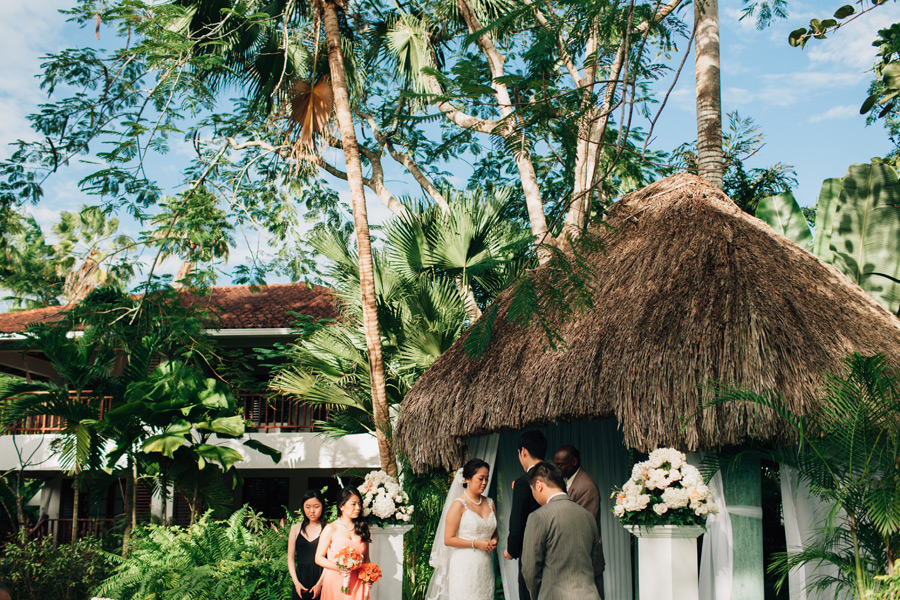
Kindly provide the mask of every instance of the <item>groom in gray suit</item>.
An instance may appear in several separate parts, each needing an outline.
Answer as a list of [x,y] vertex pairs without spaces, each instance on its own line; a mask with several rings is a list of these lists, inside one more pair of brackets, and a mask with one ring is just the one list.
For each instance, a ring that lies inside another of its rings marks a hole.
[[594,560],[599,538],[596,520],[592,514],[568,498],[563,474],[555,464],[542,462],[532,468],[527,475],[534,499],[542,506],[529,516],[526,526],[521,561],[522,574],[529,591],[532,600],[600,600],[594,578]]

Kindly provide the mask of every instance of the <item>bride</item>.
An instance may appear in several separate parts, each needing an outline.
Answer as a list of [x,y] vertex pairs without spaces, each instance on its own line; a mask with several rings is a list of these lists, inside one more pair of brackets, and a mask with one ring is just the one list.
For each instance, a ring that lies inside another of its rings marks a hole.
[[489,481],[489,466],[485,461],[476,458],[468,461],[455,477],[444,510],[444,514],[433,545],[431,563],[435,570],[425,600],[493,600],[495,583],[492,554],[497,547],[498,539],[496,510],[493,501],[484,495]]

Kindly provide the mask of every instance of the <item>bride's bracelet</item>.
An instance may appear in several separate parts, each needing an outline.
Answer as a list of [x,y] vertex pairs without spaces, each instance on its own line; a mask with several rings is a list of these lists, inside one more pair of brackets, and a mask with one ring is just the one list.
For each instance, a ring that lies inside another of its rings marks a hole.
[[474,539],[470,541],[472,541],[472,549],[475,549],[475,541]]

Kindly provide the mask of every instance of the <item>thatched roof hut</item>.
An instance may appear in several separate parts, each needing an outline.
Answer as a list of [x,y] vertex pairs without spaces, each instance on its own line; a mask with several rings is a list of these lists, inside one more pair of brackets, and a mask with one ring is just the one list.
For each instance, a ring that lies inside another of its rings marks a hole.
[[463,458],[466,438],[489,433],[578,420],[617,419],[627,445],[645,451],[665,444],[689,451],[742,443],[749,439],[772,443],[784,439],[785,432],[776,417],[751,406],[732,404],[717,406],[684,422],[685,415],[696,415],[713,382],[742,385],[759,392],[775,389],[793,409],[803,411],[821,390],[826,373],[841,372],[843,359],[853,351],[885,354],[900,361],[900,321],[842,274],[737,207],[726,195],[698,177],[677,174],[625,197],[609,211],[605,252],[595,254],[597,277],[593,310],[563,322],[558,329],[568,348],[563,351],[549,350],[538,326],[519,327],[506,320],[511,298],[509,291],[498,298],[499,315],[488,351],[479,361],[467,358],[461,339],[428,369],[404,400],[395,436],[416,469],[455,468]]

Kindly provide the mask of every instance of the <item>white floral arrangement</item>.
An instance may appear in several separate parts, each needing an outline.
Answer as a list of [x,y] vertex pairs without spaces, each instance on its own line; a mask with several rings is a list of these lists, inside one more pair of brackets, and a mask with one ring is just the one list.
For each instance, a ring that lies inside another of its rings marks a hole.
[[704,525],[708,515],[718,513],[717,505],[712,501],[712,491],[706,486],[698,469],[686,462],[686,456],[677,450],[670,448],[659,448],[650,453],[648,460],[635,464],[630,478],[621,489],[614,492],[615,504],[612,512],[623,524],[644,526],[667,525]]
[[408,523],[411,519],[414,508],[409,502],[409,498],[395,478],[383,471],[379,470],[367,474],[359,490],[363,498],[363,514],[372,523],[378,525]]

